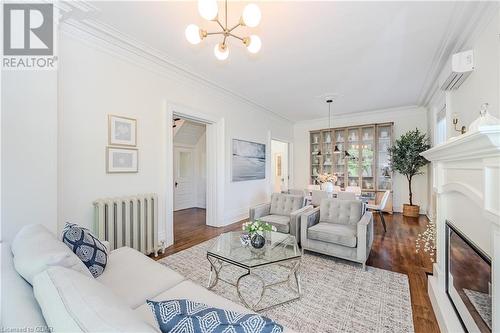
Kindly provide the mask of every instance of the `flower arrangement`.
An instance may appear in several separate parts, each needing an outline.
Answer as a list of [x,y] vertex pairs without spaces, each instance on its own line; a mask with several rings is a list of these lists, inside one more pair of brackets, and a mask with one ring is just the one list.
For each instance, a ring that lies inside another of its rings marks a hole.
[[247,232],[251,235],[256,234],[258,234],[262,236],[264,232],[269,231],[277,231],[276,227],[270,224],[263,222],[259,220],[255,220],[254,222],[248,222],[244,223],[242,227],[243,231]]
[[335,183],[337,180],[337,176],[333,174],[323,173],[317,176],[317,179],[320,184],[329,183]]

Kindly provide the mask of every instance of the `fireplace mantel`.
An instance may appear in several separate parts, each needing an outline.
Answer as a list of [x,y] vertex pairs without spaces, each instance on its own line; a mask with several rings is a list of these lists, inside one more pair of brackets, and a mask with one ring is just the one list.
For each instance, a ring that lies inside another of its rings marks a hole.
[[437,197],[436,226],[436,262],[433,268],[433,276],[429,277],[428,291],[440,328],[444,332],[463,332],[460,322],[445,292],[445,229],[446,219],[454,220],[461,231],[474,241],[484,251],[492,258],[493,332],[500,332],[500,126],[486,126],[474,131],[451,139],[422,153],[425,158],[432,162],[433,172],[433,189]]
[[453,137],[445,143],[436,146],[420,154],[431,162],[461,160],[466,160],[478,158],[498,157],[500,150],[500,126],[485,126],[487,127],[482,127],[477,131],[466,133],[457,137]]

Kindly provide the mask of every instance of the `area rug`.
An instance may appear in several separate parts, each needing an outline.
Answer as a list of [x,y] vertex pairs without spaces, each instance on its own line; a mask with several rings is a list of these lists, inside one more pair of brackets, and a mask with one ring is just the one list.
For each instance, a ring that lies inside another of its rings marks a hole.
[[[302,299],[262,311],[262,314],[300,333],[361,332],[414,332],[408,279],[406,275],[370,267],[365,271],[358,265],[330,257],[307,252],[303,257],[300,270],[302,291]],[[206,252],[214,240],[213,239],[164,258],[160,262],[177,271],[189,279],[203,286],[207,286],[210,266],[206,258]],[[272,304],[278,300],[283,300],[287,295],[287,287],[278,286],[266,291],[262,305]],[[228,299],[241,304],[234,286],[220,282],[211,290]],[[242,290],[247,290],[243,295],[248,299],[262,290],[257,278],[248,277],[242,282]],[[280,271],[279,266],[271,266],[258,273],[265,281],[271,276],[283,275],[284,271]],[[236,268],[229,266],[222,269],[224,279],[231,281],[242,273]]]
[[463,289],[467,297],[468,297],[472,304],[488,327],[492,330],[492,316],[491,312],[492,308],[492,299],[489,294],[467,289]]

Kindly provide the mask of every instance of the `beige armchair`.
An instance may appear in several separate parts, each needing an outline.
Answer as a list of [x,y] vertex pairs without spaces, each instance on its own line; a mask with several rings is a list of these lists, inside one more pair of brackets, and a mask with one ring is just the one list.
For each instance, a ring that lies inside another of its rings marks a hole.
[[299,244],[300,242],[300,215],[313,208],[310,206],[304,206],[304,198],[303,196],[278,193],[273,193],[271,197],[271,202],[263,204],[250,208],[249,215],[249,220],[252,221],[259,220],[275,226],[278,232],[291,234],[295,236]]
[[301,217],[301,243],[302,249],[333,256],[344,259],[360,263],[363,265],[363,269],[366,269],[366,261],[370,253],[373,241],[373,216],[371,212],[366,211],[365,206],[361,201],[357,200],[323,199],[320,206],[304,213]]

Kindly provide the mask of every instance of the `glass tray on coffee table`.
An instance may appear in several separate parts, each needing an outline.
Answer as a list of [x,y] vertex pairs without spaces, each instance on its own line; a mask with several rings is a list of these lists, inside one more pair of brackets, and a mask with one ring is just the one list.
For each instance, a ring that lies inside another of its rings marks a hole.
[[[207,250],[207,258],[211,265],[210,274],[208,284],[208,289],[212,289],[221,281],[234,286],[241,301],[245,306],[255,311],[260,311],[296,300],[301,298],[301,291],[299,270],[302,257],[302,253],[294,236],[276,232],[266,232],[266,245],[261,249],[255,249],[250,245],[243,245],[240,237],[243,232],[229,232],[220,235],[212,246]],[[262,290],[255,301],[251,302],[244,298],[242,282],[249,277],[255,278],[260,282]],[[266,290],[285,285],[290,297],[278,300],[269,305],[259,306],[264,298]],[[234,281],[221,277],[221,269],[231,266],[241,269],[241,274],[237,274]],[[264,269],[267,273],[264,279],[261,273]]]

